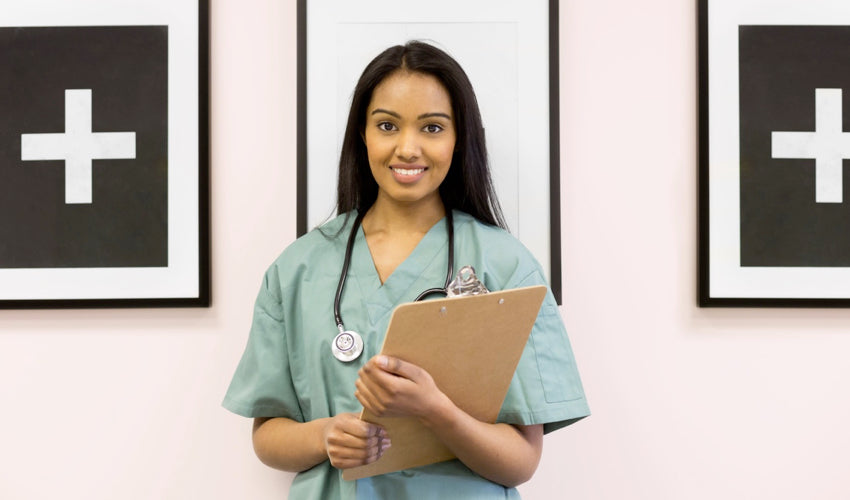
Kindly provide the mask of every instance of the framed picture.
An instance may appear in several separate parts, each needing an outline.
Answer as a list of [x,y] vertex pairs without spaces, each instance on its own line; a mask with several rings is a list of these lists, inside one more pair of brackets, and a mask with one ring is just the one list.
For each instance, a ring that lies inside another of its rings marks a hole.
[[208,2],[149,0],[31,0],[0,0],[0,297],[0,308],[209,306],[208,135]]
[[337,170],[345,124],[355,83],[368,62],[385,49],[412,40],[428,41],[447,52],[461,64],[473,84],[481,109],[494,184],[510,230],[529,248],[546,270],[553,291],[559,302],[561,297],[559,163],[558,50],[558,2],[554,0],[533,0],[525,2],[474,0],[460,2],[437,0],[426,7],[400,2],[325,0],[298,0],[298,231],[301,235],[335,215]]
[[699,304],[703,306],[850,307],[850,181],[844,167],[850,157],[850,119],[850,77],[850,5],[840,0],[699,0],[700,161],[699,182]]

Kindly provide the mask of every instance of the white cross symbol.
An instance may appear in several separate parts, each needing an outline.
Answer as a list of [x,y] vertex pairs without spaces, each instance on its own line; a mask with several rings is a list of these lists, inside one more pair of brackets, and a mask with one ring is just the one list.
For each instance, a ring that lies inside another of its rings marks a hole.
[[65,160],[65,204],[92,204],[92,159],[134,159],[136,155],[135,132],[92,132],[92,89],[65,89],[65,133],[21,134],[21,161],[42,160]]
[[850,133],[843,132],[842,121],[842,89],[816,89],[816,121],[815,132],[772,132],[772,157],[778,159],[815,159],[815,183],[816,187],[815,202],[820,203],[843,203],[843,178],[842,165],[844,159],[850,159]]

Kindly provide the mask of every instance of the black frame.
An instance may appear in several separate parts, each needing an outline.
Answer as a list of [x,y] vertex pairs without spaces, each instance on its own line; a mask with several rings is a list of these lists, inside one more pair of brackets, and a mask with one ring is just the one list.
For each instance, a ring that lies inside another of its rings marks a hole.
[[697,23],[698,53],[697,61],[698,69],[697,79],[698,85],[697,97],[698,101],[698,200],[698,287],[697,294],[699,307],[741,305],[734,301],[730,304],[723,304],[730,299],[710,299],[708,256],[709,240],[708,185],[708,118],[708,0],[697,0]]
[[[560,125],[559,102],[559,1],[549,0],[549,91],[550,169],[549,173],[550,227],[550,287],[558,303],[562,304],[561,231],[560,194]],[[308,162],[307,153],[307,11],[307,0],[298,0],[297,5],[297,198],[297,237],[308,233],[307,218],[308,214],[307,193]]]
[[210,253],[210,185],[209,162],[209,118],[210,96],[209,90],[210,22],[210,13],[209,0],[198,0],[198,136],[198,200],[199,204],[198,219],[198,295],[194,297],[122,298],[26,299],[0,300],[0,309],[49,309],[114,308],[209,307],[211,302]]

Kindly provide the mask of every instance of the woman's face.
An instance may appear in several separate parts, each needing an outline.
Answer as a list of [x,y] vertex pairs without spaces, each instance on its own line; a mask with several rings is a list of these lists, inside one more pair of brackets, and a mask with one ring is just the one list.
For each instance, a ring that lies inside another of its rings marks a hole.
[[378,198],[387,197],[392,201],[406,203],[439,202],[438,188],[445,178],[451,164],[456,138],[451,99],[446,89],[435,77],[426,74],[399,70],[386,77],[374,90],[367,111],[364,137],[371,171],[379,187]]

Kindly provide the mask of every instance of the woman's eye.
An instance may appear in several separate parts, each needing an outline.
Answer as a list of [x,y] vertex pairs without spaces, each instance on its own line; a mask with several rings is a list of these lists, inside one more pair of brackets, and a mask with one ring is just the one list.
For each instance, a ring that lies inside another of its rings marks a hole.
[[436,133],[442,131],[443,129],[440,125],[434,124],[430,124],[425,126],[425,131],[431,133]]
[[393,131],[395,127],[392,123],[386,122],[382,122],[378,124],[378,128],[381,130],[386,132]]

